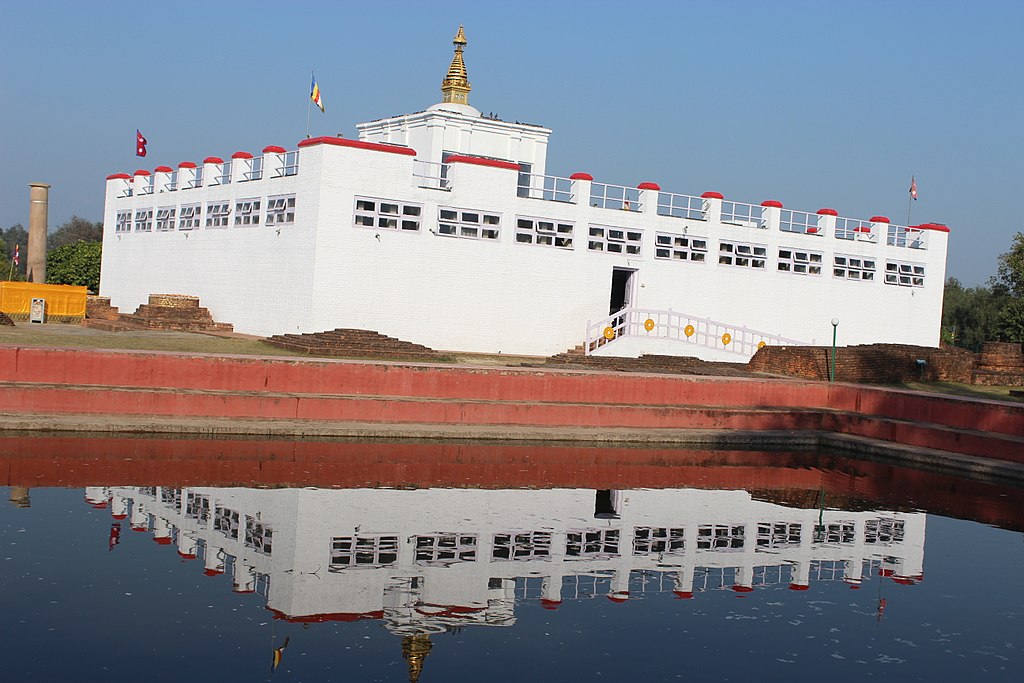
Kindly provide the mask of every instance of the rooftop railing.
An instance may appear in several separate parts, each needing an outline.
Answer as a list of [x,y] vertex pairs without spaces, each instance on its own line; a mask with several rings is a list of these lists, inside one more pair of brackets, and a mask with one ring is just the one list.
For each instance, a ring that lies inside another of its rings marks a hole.
[[413,175],[414,183],[417,187],[450,191],[451,189],[450,181],[448,177],[449,169],[449,165],[441,163],[421,160],[417,159],[413,161]]
[[705,220],[708,207],[708,200],[698,197],[687,195],[664,192],[658,192],[657,215],[698,220]]
[[641,211],[640,190],[636,188],[594,182],[591,186],[590,206],[594,207],[635,212]]
[[765,208],[758,205],[722,200],[721,223],[759,229],[765,229],[769,226],[764,218]]
[[518,178],[517,197],[528,198],[567,203],[572,203],[574,199],[573,187],[575,182],[568,178],[536,174],[520,173]]

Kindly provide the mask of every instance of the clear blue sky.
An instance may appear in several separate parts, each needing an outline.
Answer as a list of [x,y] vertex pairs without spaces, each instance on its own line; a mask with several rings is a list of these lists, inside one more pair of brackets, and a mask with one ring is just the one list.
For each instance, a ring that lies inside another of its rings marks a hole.
[[[2,0],[0,18],[0,226],[27,225],[29,181],[51,182],[50,228],[76,214],[100,221],[105,175],[279,144],[292,149],[305,133],[310,70],[315,69],[328,113],[313,112],[312,133],[355,135],[354,123],[423,109],[439,100],[439,87],[451,57],[451,39],[460,23],[465,25],[472,105],[510,119],[552,127],[548,173],[590,172],[599,181],[630,185],[653,180],[669,191],[694,194],[713,189],[741,202],[777,199],[794,209],[836,208],[844,216],[866,218],[880,213],[905,224],[911,175],[916,175],[921,198],[913,206],[912,222],[944,222],[952,227],[947,272],[971,285],[984,282],[1024,221],[1014,200],[1021,196],[1024,137],[1024,63],[1020,43],[1024,3],[988,0],[959,1],[591,2],[199,2],[141,3]],[[134,157],[134,129],[148,136],[150,155],[142,161]]]

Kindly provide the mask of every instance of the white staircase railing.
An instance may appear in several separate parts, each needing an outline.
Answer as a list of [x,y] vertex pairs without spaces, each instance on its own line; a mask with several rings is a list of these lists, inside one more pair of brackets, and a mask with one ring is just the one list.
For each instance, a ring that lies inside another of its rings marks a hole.
[[626,336],[670,339],[683,343],[718,349],[748,357],[752,356],[761,346],[770,345],[804,346],[810,343],[739,326],[724,323],[675,311],[637,308],[627,308],[595,322],[588,322],[584,347],[586,355],[590,355],[599,348]]

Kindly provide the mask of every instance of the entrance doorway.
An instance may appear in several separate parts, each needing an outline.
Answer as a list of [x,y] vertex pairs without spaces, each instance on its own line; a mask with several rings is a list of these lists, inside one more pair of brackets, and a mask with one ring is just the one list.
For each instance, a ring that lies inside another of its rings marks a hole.
[[637,270],[633,269],[619,268],[613,268],[612,275],[609,315],[614,314],[626,307],[633,305],[634,285]]

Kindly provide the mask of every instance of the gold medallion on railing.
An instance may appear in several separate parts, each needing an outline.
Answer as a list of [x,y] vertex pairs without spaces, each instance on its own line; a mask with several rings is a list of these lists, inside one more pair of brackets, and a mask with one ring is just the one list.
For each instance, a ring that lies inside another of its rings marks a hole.
[[762,340],[757,344],[757,348],[759,349],[764,347],[768,344]]
[[721,340],[724,345],[728,345],[732,340],[732,339],[731,335],[727,332],[722,335]]
[[611,340],[615,338],[615,331],[614,327],[609,326],[604,329],[603,334],[604,338]]
[[684,333],[686,337],[691,337],[695,332],[695,328],[691,325],[687,325],[684,329]]
[[649,332],[653,330],[655,326],[655,323],[653,319],[647,318],[644,323],[644,329]]

